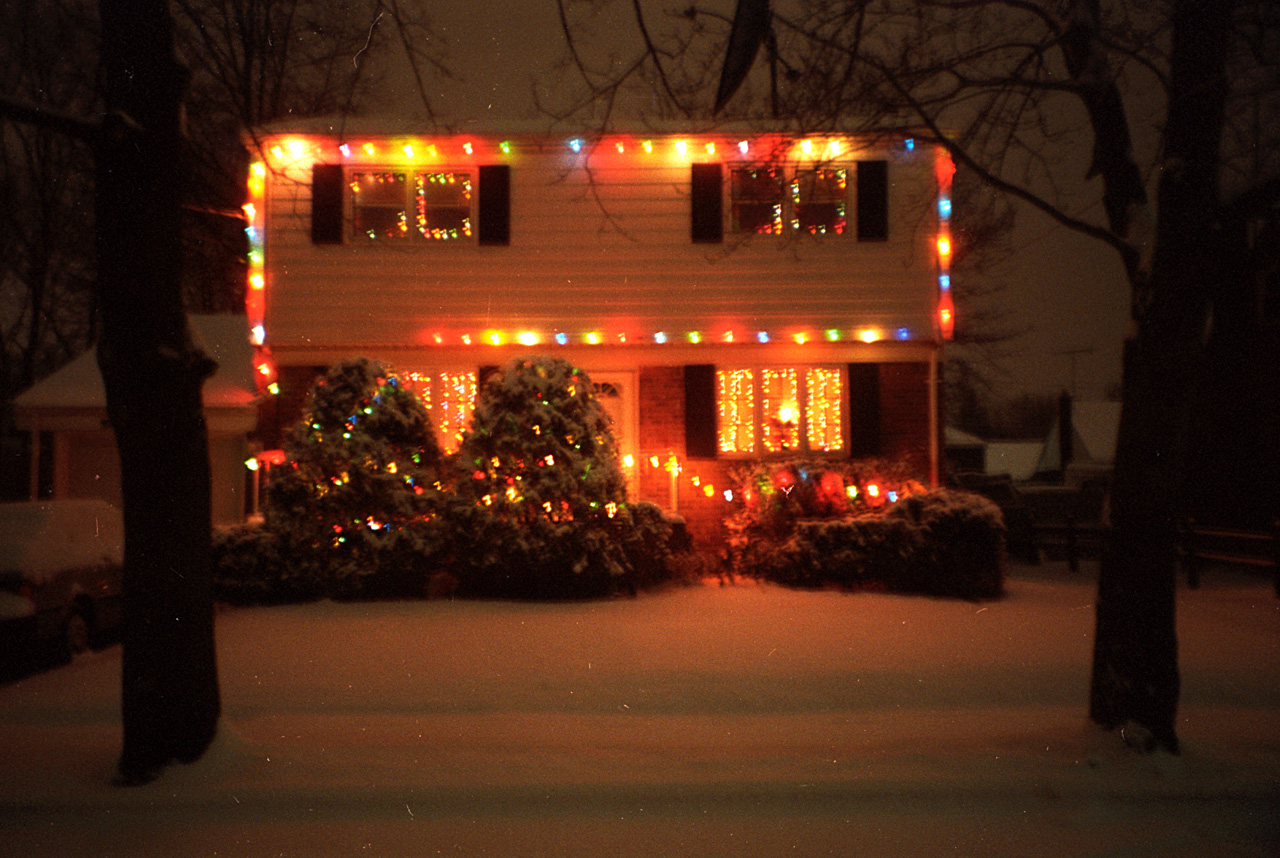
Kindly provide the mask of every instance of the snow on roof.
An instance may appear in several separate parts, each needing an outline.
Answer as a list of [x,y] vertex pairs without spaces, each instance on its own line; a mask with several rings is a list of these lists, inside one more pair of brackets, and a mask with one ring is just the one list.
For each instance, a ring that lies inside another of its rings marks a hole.
[[944,438],[946,447],[981,447],[987,444],[982,438],[954,427],[950,426],[944,426]]
[[[252,370],[253,351],[249,339],[248,325],[245,315],[193,315],[189,317],[196,340],[218,363],[218,369],[204,386],[203,395],[205,408],[246,408],[252,405],[257,396]],[[93,349],[89,349],[52,374],[17,396],[13,402],[18,410],[81,408],[106,408],[105,391]]]
[[1029,480],[1036,472],[1044,444],[1042,441],[994,441],[987,443],[985,454],[985,471],[989,474],[1009,474],[1013,480]]
[[120,510],[105,501],[94,499],[0,503],[0,574],[17,574],[34,583],[42,583],[60,571],[106,563],[120,565],[123,561],[123,524]]

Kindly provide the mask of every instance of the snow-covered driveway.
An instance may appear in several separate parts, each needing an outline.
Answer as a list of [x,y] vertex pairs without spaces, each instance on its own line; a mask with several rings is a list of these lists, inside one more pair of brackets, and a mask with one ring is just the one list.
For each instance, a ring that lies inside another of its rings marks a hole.
[[27,856],[652,855],[729,856],[1273,856],[1280,853],[1280,603],[1264,580],[1224,576],[1180,598],[1184,756],[1132,757],[1085,724],[1092,627],[1093,581],[1052,566],[1015,568],[1006,599],[985,603],[712,584],[621,601],[555,605],[475,602],[336,604],[229,610],[217,618],[224,715],[220,737],[204,761],[170,770],[155,784],[127,790],[107,787],[118,748],[118,647],[0,689],[0,818],[6,854]]

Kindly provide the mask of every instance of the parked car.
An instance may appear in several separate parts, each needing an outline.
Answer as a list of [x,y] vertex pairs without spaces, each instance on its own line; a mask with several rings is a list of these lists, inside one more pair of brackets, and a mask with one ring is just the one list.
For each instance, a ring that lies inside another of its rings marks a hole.
[[9,659],[18,659],[27,654],[51,651],[65,659],[107,641],[120,630],[122,601],[123,525],[120,510],[103,500],[60,500],[0,504],[0,651]]

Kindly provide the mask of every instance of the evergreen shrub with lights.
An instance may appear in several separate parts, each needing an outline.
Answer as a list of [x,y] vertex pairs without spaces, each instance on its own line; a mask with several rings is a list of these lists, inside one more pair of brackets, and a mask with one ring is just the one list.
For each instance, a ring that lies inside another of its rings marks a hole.
[[423,401],[394,374],[375,362],[357,357],[334,365],[311,391],[303,418],[295,425],[285,445],[287,461],[273,473],[264,509],[265,530],[276,539],[287,561],[281,575],[301,579],[285,589],[312,590],[331,596],[421,596],[438,559],[442,539],[439,513],[441,455]]
[[904,463],[870,459],[851,461],[801,461],[756,463],[736,471],[735,510],[727,520],[729,568],[735,573],[775,581],[789,586],[867,588],[972,598],[992,597],[1001,593],[1005,527],[998,507],[982,496],[950,490],[927,490]]
[[653,583],[664,576],[671,529],[660,511],[648,504],[629,505],[625,498],[625,482],[607,412],[594,394],[588,374],[559,358],[532,357],[514,359],[486,381],[478,393],[473,420],[459,447],[450,511],[453,569],[462,595],[521,598],[590,598]]

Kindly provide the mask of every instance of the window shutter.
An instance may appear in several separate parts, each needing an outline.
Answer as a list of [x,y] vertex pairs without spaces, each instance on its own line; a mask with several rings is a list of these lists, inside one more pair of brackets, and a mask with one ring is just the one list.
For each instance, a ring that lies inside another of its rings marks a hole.
[[510,245],[510,167],[506,165],[481,165],[479,169],[478,216],[478,242],[483,245]]
[[720,163],[705,164],[701,163],[691,164],[691,238],[694,243],[720,243],[723,239],[722,195],[722,172]]
[[879,363],[856,363],[847,365],[848,386],[849,453],[851,458],[881,455],[881,432]]
[[343,169],[341,165],[323,164],[315,164],[313,168],[311,212],[311,239],[314,244],[340,244],[343,240]]
[[715,382],[715,369],[713,365],[686,365],[684,369],[685,395],[685,437],[686,455],[691,458],[715,458],[717,454],[717,432]]
[[875,161],[858,161],[857,166],[857,237],[858,241],[879,241],[888,239],[888,202],[887,161],[877,160]]

